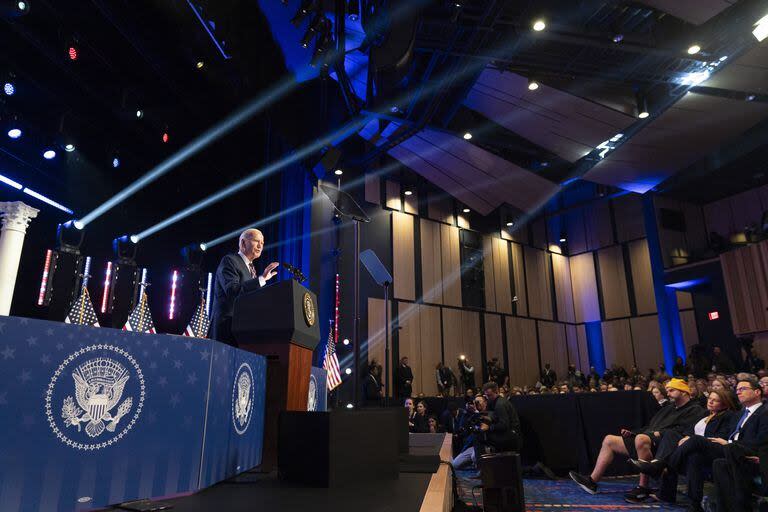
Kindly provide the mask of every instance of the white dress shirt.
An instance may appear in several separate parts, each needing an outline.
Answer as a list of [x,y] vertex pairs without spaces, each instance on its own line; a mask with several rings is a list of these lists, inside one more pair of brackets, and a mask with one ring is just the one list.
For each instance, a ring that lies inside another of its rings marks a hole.
[[707,420],[709,417],[708,415],[697,422],[694,427],[694,434],[698,436],[704,436],[706,427],[707,425]]
[[[250,270],[251,266],[253,265],[252,261],[247,258],[243,253],[239,251],[238,253],[245,263],[247,268]],[[266,279],[261,275],[257,275],[256,278],[257,278],[259,282],[261,287],[264,287],[266,284]],[[255,265],[254,267],[254,274],[255,272]]]

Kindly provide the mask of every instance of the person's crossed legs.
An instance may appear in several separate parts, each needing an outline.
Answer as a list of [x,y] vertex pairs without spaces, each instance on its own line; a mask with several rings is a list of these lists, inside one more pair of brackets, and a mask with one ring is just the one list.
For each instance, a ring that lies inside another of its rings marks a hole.
[[[574,471],[569,472],[571,478],[585,491],[594,494],[597,492],[597,484],[602,478],[605,472],[613,461],[616,455],[629,457],[630,455],[623,437],[616,435],[608,435],[604,437],[596,463],[590,475],[582,475]],[[653,444],[649,435],[641,434],[634,437],[634,446],[637,453],[637,457],[643,460],[652,460],[652,448]],[[648,475],[640,475],[639,487],[647,490],[648,480]]]

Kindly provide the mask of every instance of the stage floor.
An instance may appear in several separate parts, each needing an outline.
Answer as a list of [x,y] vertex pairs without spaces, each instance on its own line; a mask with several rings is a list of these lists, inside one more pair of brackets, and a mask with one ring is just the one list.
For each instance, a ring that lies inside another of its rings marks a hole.
[[171,500],[161,500],[173,505],[174,512],[209,512],[213,511],[230,512],[251,512],[255,510],[276,510],[313,512],[317,511],[350,512],[364,510],[368,512],[418,512],[420,508],[432,475],[428,473],[400,473],[400,479],[392,481],[382,481],[336,489],[314,488],[285,483],[278,480],[276,473],[247,473],[192,495]]

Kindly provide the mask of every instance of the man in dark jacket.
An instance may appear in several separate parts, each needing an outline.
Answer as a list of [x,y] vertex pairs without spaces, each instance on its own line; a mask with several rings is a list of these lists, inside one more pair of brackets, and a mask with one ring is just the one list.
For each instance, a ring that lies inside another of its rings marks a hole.
[[765,445],[768,438],[768,410],[762,402],[762,390],[756,380],[739,380],[736,388],[738,397],[743,409],[735,428],[726,440],[712,440],[724,445],[725,458],[714,460],[713,467],[713,475],[721,510],[728,512],[740,512],[750,510],[749,501],[755,485],[753,480],[759,473],[758,455],[761,447]]
[[395,371],[395,380],[397,397],[401,399],[411,397],[412,393],[412,384],[414,376],[412,370],[408,364],[408,357],[401,357],[400,364]]
[[480,452],[487,452],[489,447],[498,452],[519,450],[521,445],[521,434],[520,421],[512,403],[508,399],[499,396],[499,385],[492,381],[483,385],[483,393],[487,401],[487,409],[492,412],[490,423],[485,422],[481,423],[481,430],[486,433],[485,440],[480,440]]
[[541,384],[547,387],[552,387],[557,380],[557,375],[555,371],[550,368],[550,363],[546,363],[544,368],[541,372],[540,380]]
[[[621,429],[620,436],[612,435],[605,436],[595,467],[590,475],[583,475],[571,470],[569,475],[583,490],[591,494],[597,494],[597,484],[615,457],[619,455],[633,459],[651,460],[654,450],[662,436],[662,431],[671,430],[682,433],[702,417],[706,413],[696,402],[691,401],[690,390],[686,382],[680,379],[671,379],[665,385],[671,404],[661,408],[651,419],[649,425],[635,431]],[[638,486],[624,496],[630,502],[642,501],[651,494],[648,486],[649,476],[641,474]]]

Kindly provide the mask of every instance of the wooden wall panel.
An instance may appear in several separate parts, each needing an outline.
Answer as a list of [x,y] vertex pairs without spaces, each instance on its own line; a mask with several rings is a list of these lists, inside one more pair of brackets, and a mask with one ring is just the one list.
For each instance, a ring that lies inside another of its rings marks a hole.
[[[578,330],[578,326],[569,324],[564,324],[568,360],[569,364],[574,364],[576,368],[584,372],[581,356],[579,349]],[[588,371],[588,358],[584,362]]]
[[496,287],[495,283],[496,279],[494,271],[494,239],[490,236],[483,236],[482,240],[483,250],[484,285],[485,303],[486,311],[497,311],[496,296]]
[[385,184],[385,191],[386,207],[399,211],[402,209],[402,203],[400,193],[400,184],[396,182],[387,180]]
[[462,306],[461,287],[459,244],[459,228],[446,225],[441,225],[441,246],[442,266],[443,300],[444,304],[458,307]]
[[442,360],[442,343],[441,338],[442,332],[440,308],[435,306],[419,305],[420,329],[420,340],[421,360],[420,373],[422,385],[421,391],[427,396],[437,396],[437,389],[435,367],[438,361]]
[[654,291],[649,250],[646,239],[629,242],[628,247],[630,259],[631,271],[637,311],[639,315],[657,313]]
[[557,319],[562,322],[576,323],[574,307],[573,290],[571,284],[571,276],[570,261],[568,257],[552,254],[551,256],[557,308]]
[[456,362],[459,355],[463,353],[463,329],[462,325],[463,319],[463,311],[456,309],[446,308],[442,308],[443,349],[443,361],[446,366],[450,366],[458,378],[458,371],[456,367]]
[[609,203],[605,201],[594,203],[584,207],[584,216],[586,228],[587,249],[591,251],[614,244],[612,223],[610,213]]
[[[706,226],[702,207],[698,205],[689,203],[682,203],[683,211],[686,222],[686,230],[685,237],[688,251],[692,253],[700,253],[708,248],[708,233],[706,230]],[[749,201],[750,205],[758,204],[757,211],[757,216],[754,222],[756,223],[761,219],[762,211],[759,206],[757,194],[755,194],[753,201]]]
[[471,228],[468,215],[462,213],[458,213],[456,216],[456,223],[459,228],[465,229],[469,229]]
[[546,227],[546,223],[544,218],[540,218],[531,223],[532,241],[532,245],[540,249],[546,249],[547,245]]
[[439,197],[441,194],[431,193],[428,196],[427,212],[430,219],[443,223],[454,224],[453,203],[449,198]]
[[[366,344],[368,355],[368,363],[375,359],[378,363],[383,365],[385,358],[384,302],[382,299],[368,298],[368,312],[367,316],[368,324],[368,331]],[[390,303],[390,320],[392,317],[392,306]],[[387,389],[391,391],[391,386],[385,382]],[[390,349],[393,347],[392,338],[390,338]],[[392,367],[390,363],[390,376]],[[345,368],[341,368],[342,372]]]
[[564,215],[568,244],[570,254],[579,254],[588,251],[584,217],[584,213],[583,209],[571,210]]
[[619,242],[623,242],[645,237],[645,231],[642,200],[641,196],[632,194],[617,198],[612,200],[617,233]]
[[581,371],[586,374],[588,374],[590,370],[590,365],[588,343],[586,332],[585,324],[581,324],[576,327],[576,334],[578,346],[579,358],[581,366]]
[[[414,374],[414,380],[412,384],[413,393],[417,394],[423,390],[423,386],[422,373],[425,362],[422,357],[421,344],[421,330],[419,310],[418,304],[403,302],[398,302],[398,317],[396,325],[400,327],[398,331],[399,350],[400,358],[408,354],[409,362]],[[415,355],[415,361],[411,354]]]
[[636,364],[638,368],[643,374],[647,374],[648,369],[653,368],[658,368],[659,364],[664,363],[664,358],[659,325],[658,316],[655,315],[651,316],[630,318],[630,323],[632,335]]
[[372,174],[365,174],[365,200],[371,203],[377,204],[381,204],[381,180],[379,176]]
[[693,309],[694,308],[692,294],[689,292],[677,291],[676,294],[678,305],[678,310]]
[[459,376],[457,357],[462,354],[469,358],[470,362],[476,367],[476,385],[480,383],[481,373],[479,370],[482,364],[482,358],[480,328],[480,312],[463,310],[462,313],[461,348],[460,352],[451,359],[447,359],[448,355],[446,352],[446,363],[450,362],[450,364],[456,373],[457,379]]
[[512,314],[512,305],[511,284],[509,264],[509,243],[498,238],[493,238],[493,257],[495,300],[497,311],[503,313]]
[[528,247],[524,248],[528,298],[528,304],[529,316],[544,319],[553,319],[551,288],[551,279],[550,268],[547,261],[548,255],[546,252]]
[[764,241],[757,244],[731,251],[721,255],[720,258],[731,315],[734,333],[738,335],[764,331],[768,330],[768,242]]
[[526,385],[531,386],[538,380],[539,374],[538,351],[535,321],[530,319],[506,316],[505,319],[506,323],[508,350],[508,358],[507,367],[509,371],[511,385]]
[[400,212],[392,212],[393,240],[393,295],[395,299],[415,300],[415,263],[414,240],[414,217]]
[[754,337],[753,345],[759,357],[764,360],[768,360],[768,332],[761,333],[757,333]]
[[523,247],[517,243],[513,243],[509,246],[512,253],[512,259],[514,283],[514,294],[517,298],[516,306],[518,315],[528,316],[528,303],[526,287],[526,280]]
[[595,272],[594,261],[592,253],[585,253],[570,258],[575,317],[577,323],[591,322],[600,320],[600,313]]
[[699,338],[696,320],[695,311],[691,310],[686,311],[682,311],[679,313],[680,317],[681,327],[683,337],[686,348],[686,354],[688,353],[692,345],[699,343]]
[[564,324],[553,322],[538,321],[539,344],[541,364],[542,369],[545,363],[550,363],[560,379],[564,378],[567,374],[568,360],[568,352]]
[[[500,361],[504,361],[503,352],[502,321],[503,317],[499,315],[486,313],[484,316],[484,329],[485,337],[486,357],[487,361],[494,357],[498,357]],[[479,368],[484,366],[485,361],[472,361],[473,364],[477,364],[476,369],[476,378],[478,385],[480,382],[480,372]]]
[[615,364],[622,366],[627,369],[635,365],[633,353],[632,339],[629,320],[626,319],[601,322],[601,328],[602,332],[606,365],[610,367]]
[[602,292],[605,318],[610,319],[630,316],[630,308],[626,277],[624,266],[622,247],[618,245],[614,245],[597,251],[600,275],[600,284]]
[[404,195],[403,204],[403,211],[410,214],[417,215],[419,214],[418,203],[418,196],[415,191],[411,190],[413,193],[410,195]]
[[423,301],[427,303],[443,304],[442,266],[440,224],[424,219],[420,219],[421,257],[422,286],[423,296]]

